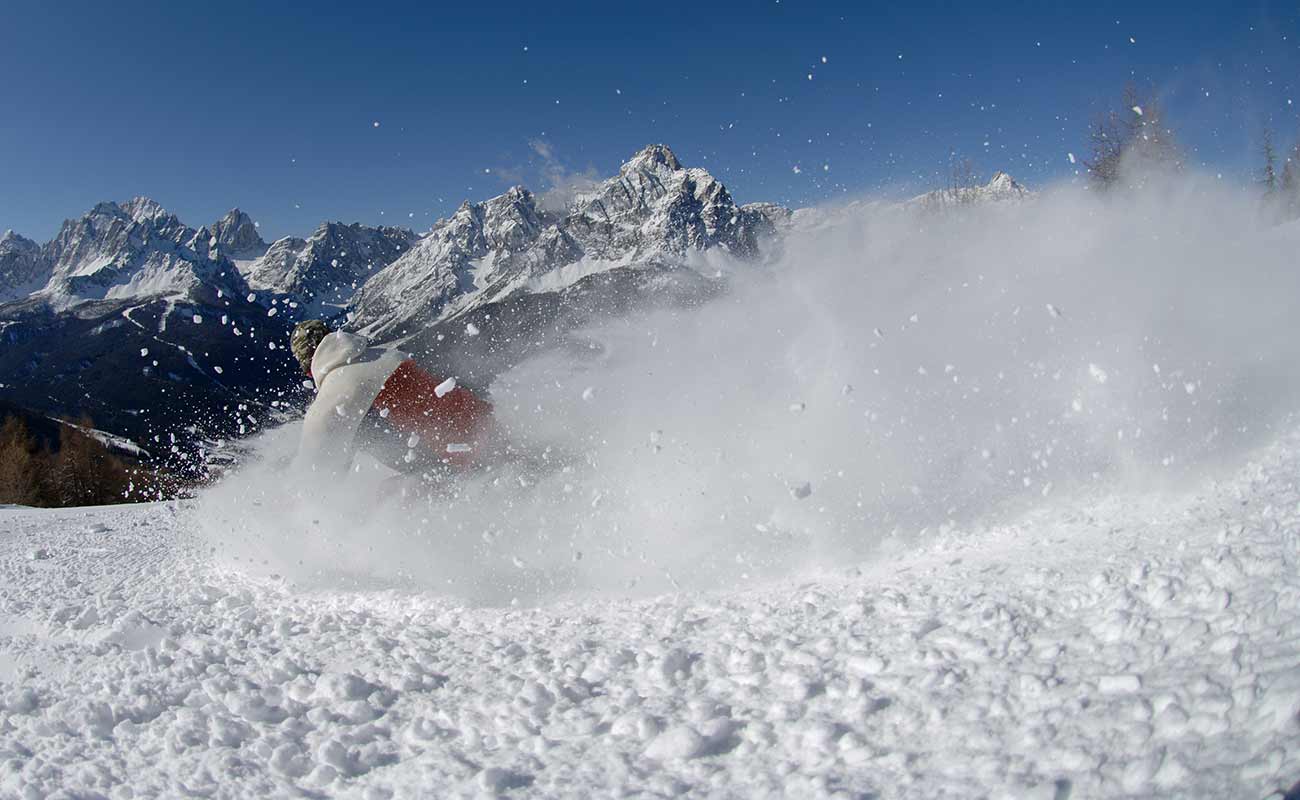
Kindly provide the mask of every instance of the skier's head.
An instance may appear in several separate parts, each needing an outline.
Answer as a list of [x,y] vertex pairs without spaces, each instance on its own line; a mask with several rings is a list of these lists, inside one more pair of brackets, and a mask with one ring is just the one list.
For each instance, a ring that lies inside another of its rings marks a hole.
[[291,351],[300,364],[304,374],[310,375],[312,360],[318,345],[330,332],[324,321],[312,319],[300,322],[296,325],[292,333],[290,343]]

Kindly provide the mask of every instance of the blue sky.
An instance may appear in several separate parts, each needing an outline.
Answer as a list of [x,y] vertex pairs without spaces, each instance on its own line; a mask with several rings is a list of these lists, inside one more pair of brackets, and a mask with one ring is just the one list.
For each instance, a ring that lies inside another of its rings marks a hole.
[[741,202],[765,200],[801,205],[849,195],[918,191],[938,182],[950,150],[968,154],[984,172],[1002,168],[1032,185],[1071,175],[1067,152],[1083,155],[1086,120],[1133,80],[1156,87],[1193,159],[1230,179],[1246,179],[1265,119],[1288,145],[1300,128],[1300,17],[1294,4],[1238,2],[1132,3],[743,3],[302,3],[8,3],[0,11],[0,74],[7,76],[4,114],[0,117],[0,226],[42,240],[100,200],[149,195],[197,227],[237,205],[259,220],[265,238],[307,233],[324,219],[403,225],[422,231],[465,199],[485,199],[517,181],[541,191],[557,174],[608,174],[645,143],[666,142],[685,163],[713,171]]

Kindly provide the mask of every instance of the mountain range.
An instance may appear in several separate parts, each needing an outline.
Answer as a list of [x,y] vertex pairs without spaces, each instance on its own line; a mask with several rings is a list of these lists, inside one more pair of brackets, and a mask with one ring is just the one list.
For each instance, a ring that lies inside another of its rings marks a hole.
[[[763,261],[777,251],[782,234],[817,223],[825,211],[788,209],[769,203],[737,204],[725,186],[703,169],[684,167],[668,147],[653,144],[639,151],[612,176],[554,208],[520,185],[484,202],[468,202],[420,236],[407,229],[326,222],[308,237],[264,242],[253,219],[239,209],[195,230],[148,198],[101,203],[78,219],[66,220],[52,241],[40,245],[9,230],[0,242],[0,399],[48,416],[89,414],[100,428],[190,460],[215,439],[245,435],[299,407],[308,397],[286,348],[288,331],[296,320],[321,317],[382,342],[396,342],[472,386],[594,318],[650,304],[703,302],[722,288],[714,277],[720,263]],[[901,205],[912,209],[1020,199],[1028,193],[1000,172],[985,186],[928,193]]]

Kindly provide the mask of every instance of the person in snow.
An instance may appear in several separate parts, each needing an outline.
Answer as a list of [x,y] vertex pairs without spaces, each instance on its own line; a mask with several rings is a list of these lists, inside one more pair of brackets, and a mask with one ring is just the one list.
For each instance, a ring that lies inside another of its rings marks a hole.
[[390,347],[372,347],[364,337],[341,331],[331,332],[322,320],[307,320],[296,325],[291,337],[291,351],[315,384],[317,394],[305,416],[299,450],[299,462],[312,469],[348,470],[357,451],[362,449],[399,472],[419,474],[481,465],[491,434],[492,406],[452,380],[436,378],[418,366],[409,354]]

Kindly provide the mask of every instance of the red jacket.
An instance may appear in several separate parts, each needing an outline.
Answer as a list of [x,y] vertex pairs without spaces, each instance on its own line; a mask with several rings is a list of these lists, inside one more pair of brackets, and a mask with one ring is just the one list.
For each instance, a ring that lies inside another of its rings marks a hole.
[[427,372],[408,358],[387,379],[372,406],[372,411],[379,414],[391,429],[419,437],[414,447],[424,449],[423,457],[446,462],[458,467],[464,467],[483,462],[482,449],[489,439],[492,417],[492,406],[463,387],[457,386],[439,398],[436,389],[443,381]]

